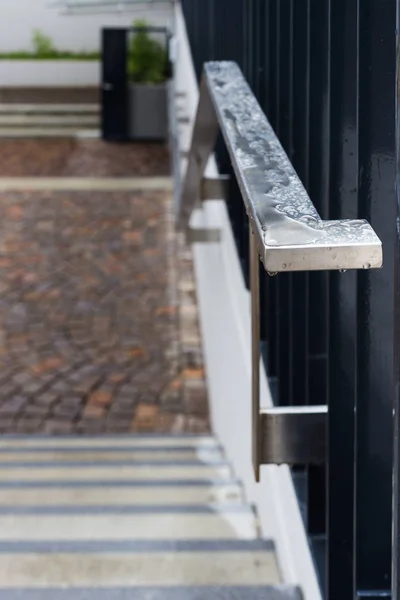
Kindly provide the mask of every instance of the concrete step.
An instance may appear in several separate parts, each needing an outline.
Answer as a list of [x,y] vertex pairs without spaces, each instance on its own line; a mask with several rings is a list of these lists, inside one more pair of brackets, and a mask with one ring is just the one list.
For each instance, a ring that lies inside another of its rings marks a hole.
[[0,107],[0,139],[19,139],[62,138],[97,139],[101,138],[100,125],[100,108],[98,104],[26,104],[2,103]]
[[47,104],[24,104],[4,103],[0,105],[0,115],[37,115],[66,114],[73,115],[71,114],[80,115],[91,114],[100,115],[100,106],[97,104]]
[[25,127],[21,128],[10,127],[8,128],[4,127],[0,127],[0,138],[5,139],[29,139],[52,138],[69,138],[92,139],[98,139],[101,137],[101,133],[98,129],[87,130],[75,127],[53,128],[43,128],[33,127],[29,128]]
[[192,462],[197,461],[204,464],[213,464],[224,461],[220,448],[200,449],[193,448],[183,449],[172,447],[168,449],[159,448],[117,449],[110,450],[94,449],[76,449],[70,448],[66,449],[41,451],[37,450],[26,450],[22,452],[0,451],[0,467],[8,464],[27,465],[58,463],[78,463],[83,465],[88,463],[121,464],[146,462],[152,464],[162,463],[174,461],[185,462]]
[[187,449],[192,448],[200,449],[219,448],[218,444],[213,436],[181,435],[124,435],[83,436],[59,436],[55,437],[43,435],[31,436],[0,436],[0,449],[13,449],[19,452],[28,449],[52,449],[52,450],[69,448],[75,451],[79,451],[83,448],[87,448],[92,449],[97,448],[109,450],[120,449],[141,449],[160,448],[162,452],[164,449],[175,448]]
[[64,588],[113,586],[117,587],[156,586],[198,586],[202,585],[215,586],[224,586],[228,580],[231,585],[253,585],[276,584],[280,582],[275,556],[272,551],[218,552],[218,560],[213,552],[183,552],[115,553],[111,552],[106,554],[81,553],[59,554],[56,559],[52,554],[28,554],[0,555],[0,581],[7,582],[7,586],[11,588],[16,586],[39,588],[43,587]]
[[78,465],[71,466],[67,464],[38,466],[20,466],[13,464],[0,468],[0,487],[13,483],[22,485],[30,482],[49,483],[55,485],[78,480],[87,484],[94,481],[109,482],[117,481],[124,482],[131,482],[164,481],[177,480],[186,482],[197,481],[231,480],[231,473],[228,465],[216,466],[199,464],[179,465],[172,463],[167,463],[155,466],[148,463],[137,465],[121,465],[117,468],[104,464]]
[[33,115],[28,115],[22,114],[18,115],[0,114],[0,128],[9,127],[13,128],[40,127],[55,127],[58,129],[64,127],[86,128],[93,127],[99,127],[99,117],[96,115],[87,114],[75,115],[66,114],[52,115],[43,114]]
[[25,192],[28,189],[32,191],[101,191],[161,191],[165,192],[169,191],[173,192],[173,183],[172,178],[168,177],[102,177],[45,177],[35,176],[33,177],[0,177],[0,191],[21,191]]
[[184,504],[188,506],[196,505],[239,504],[243,502],[242,491],[238,483],[228,483],[213,485],[193,486],[189,484],[185,485],[143,486],[98,486],[83,487],[65,486],[61,488],[36,487],[18,488],[0,488],[0,507],[6,507],[57,506],[61,507],[76,506],[106,507],[133,506],[166,506]]
[[40,104],[60,105],[67,104],[100,104],[101,92],[98,86],[94,87],[81,87],[67,86],[55,87],[48,86],[44,87],[0,87],[0,103],[5,104],[31,104],[35,105]]
[[253,540],[258,538],[257,525],[251,510],[239,511],[230,510],[223,513],[209,514],[205,513],[117,514],[100,513],[86,514],[58,514],[0,515],[0,541],[105,541],[150,540],[154,539],[165,540],[199,540],[238,539]]
[[297,588],[283,586],[273,542],[261,539],[258,520],[251,506],[247,504],[219,445],[212,436],[121,435],[76,437],[14,436],[0,438],[0,600],[213,600],[302,600]]
[[141,587],[125,588],[108,587],[104,589],[94,588],[33,589],[0,589],[0,600],[302,600],[301,590],[294,586],[279,585],[275,586],[271,585],[261,586],[252,585],[246,586],[232,586],[226,583],[222,586],[179,586],[157,587],[149,586]]

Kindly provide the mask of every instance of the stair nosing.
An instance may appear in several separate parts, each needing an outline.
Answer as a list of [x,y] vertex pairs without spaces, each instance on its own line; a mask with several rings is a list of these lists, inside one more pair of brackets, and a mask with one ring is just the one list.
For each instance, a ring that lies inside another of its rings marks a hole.
[[209,461],[193,460],[170,460],[166,461],[158,460],[126,460],[112,461],[96,460],[86,461],[82,460],[76,461],[59,461],[55,460],[47,461],[24,461],[4,462],[0,461],[0,469],[27,469],[31,468],[40,469],[50,469],[56,467],[61,469],[74,467],[79,468],[102,468],[119,466],[120,467],[155,467],[170,468],[182,466],[193,467],[230,467],[230,463],[225,460],[213,460]]
[[0,516],[15,515],[38,515],[42,516],[51,515],[64,515],[129,514],[213,514],[217,515],[222,514],[244,514],[254,513],[252,506],[244,503],[205,503],[203,504],[187,504],[183,505],[175,504],[164,504],[142,505],[137,504],[121,505],[38,505],[14,506],[0,506]]
[[240,486],[240,481],[232,478],[226,479],[156,479],[142,480],[138,479],[134,480],[130,479],[124,480],[65,480],[60,479],[56,480],[38,480],[16,481],[0,481],[0,488],[14,489],[33,488],[56,488],[73,487],[77,488],[98,487],[194,487],[201,487],[205,486],[212,487],[219,487],[229,485],[235,485]]
[[58,453],[74,454],[83,453],[108,453],[115,454],[132,452],[132,454],[149,452],[154,454],[169,453],[172,455],[179,452],[210,452],[214,453],[222,451],[222,447],[217,444],[212,446],[199,447],[193,446],[120,446],[116,447],[110,446],[77,446],[63,447],[59,446],[23,447],[0,447],[0,456],[3,454],[22,454],[31,451],[35,453],[45,454]]
[[274,552],[276,548],[274,540],[270,539],[235,539],[199,540],[194,539],[184,540],[160,540],[156,539],[150,540],[128,540],[118,541],[112,540],[94,541],[82,540],[56,541],[47,540],[23,541],[0,541],[0,554],[37,553],[78,553],[135,552],[139,553],[150,552],[230,552],[261,551]]

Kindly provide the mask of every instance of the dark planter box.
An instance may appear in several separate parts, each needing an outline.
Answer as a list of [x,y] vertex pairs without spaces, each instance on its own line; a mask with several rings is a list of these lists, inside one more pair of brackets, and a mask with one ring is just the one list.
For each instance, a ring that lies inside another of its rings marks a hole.
[[168,101],[167,83],[157,84],[145,84],[131,83],[128,88],[129,92],[128,112],[129,118],[129,135],[131,139],[148,140],[166,140],[168,136],[168,109],[167,105]]

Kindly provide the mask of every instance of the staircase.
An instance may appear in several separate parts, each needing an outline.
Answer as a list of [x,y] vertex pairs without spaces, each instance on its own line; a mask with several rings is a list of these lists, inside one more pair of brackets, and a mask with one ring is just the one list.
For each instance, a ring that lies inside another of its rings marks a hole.
[[77,103],[61,104],[24,104],[9,103],[0,105],[0,138],[75,138],[100,138],[100,109],[98,104],[93,103],[75,104]]
[[0,600],[286,600],[300,600],[299,589],[282,585],[273,542],[261,539],[256,516],[243,497],[243,492],[213,437],[179,436],[120,436],[116,437],[0,437]]

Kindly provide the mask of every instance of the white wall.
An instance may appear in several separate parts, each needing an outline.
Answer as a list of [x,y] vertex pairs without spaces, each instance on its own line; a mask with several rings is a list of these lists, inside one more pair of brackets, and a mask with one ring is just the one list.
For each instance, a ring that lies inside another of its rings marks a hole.
[[35,29],[39,29],[51,37],[57,48],[74,51],[85,50],[98,50],[100,46],[100,31],[103,26],[126,26],[132,23],[136,18],[144,18],[152,24],[165,26],[171,24],[172,14],[172,7],[165,3],[157,3],[152,7],[148,7],[144,4],[120,13],[112,12],[105,14],[89,14],[69,15],[61,14],[60,8],[50,8],[50,0],[0,0],[0,52],[31,49],[32,34]]
[[11,87],[96,87],[100,85],[101,81],[101,68],[100,61],[32,61],[0,60],[0,86],[4,88]]

